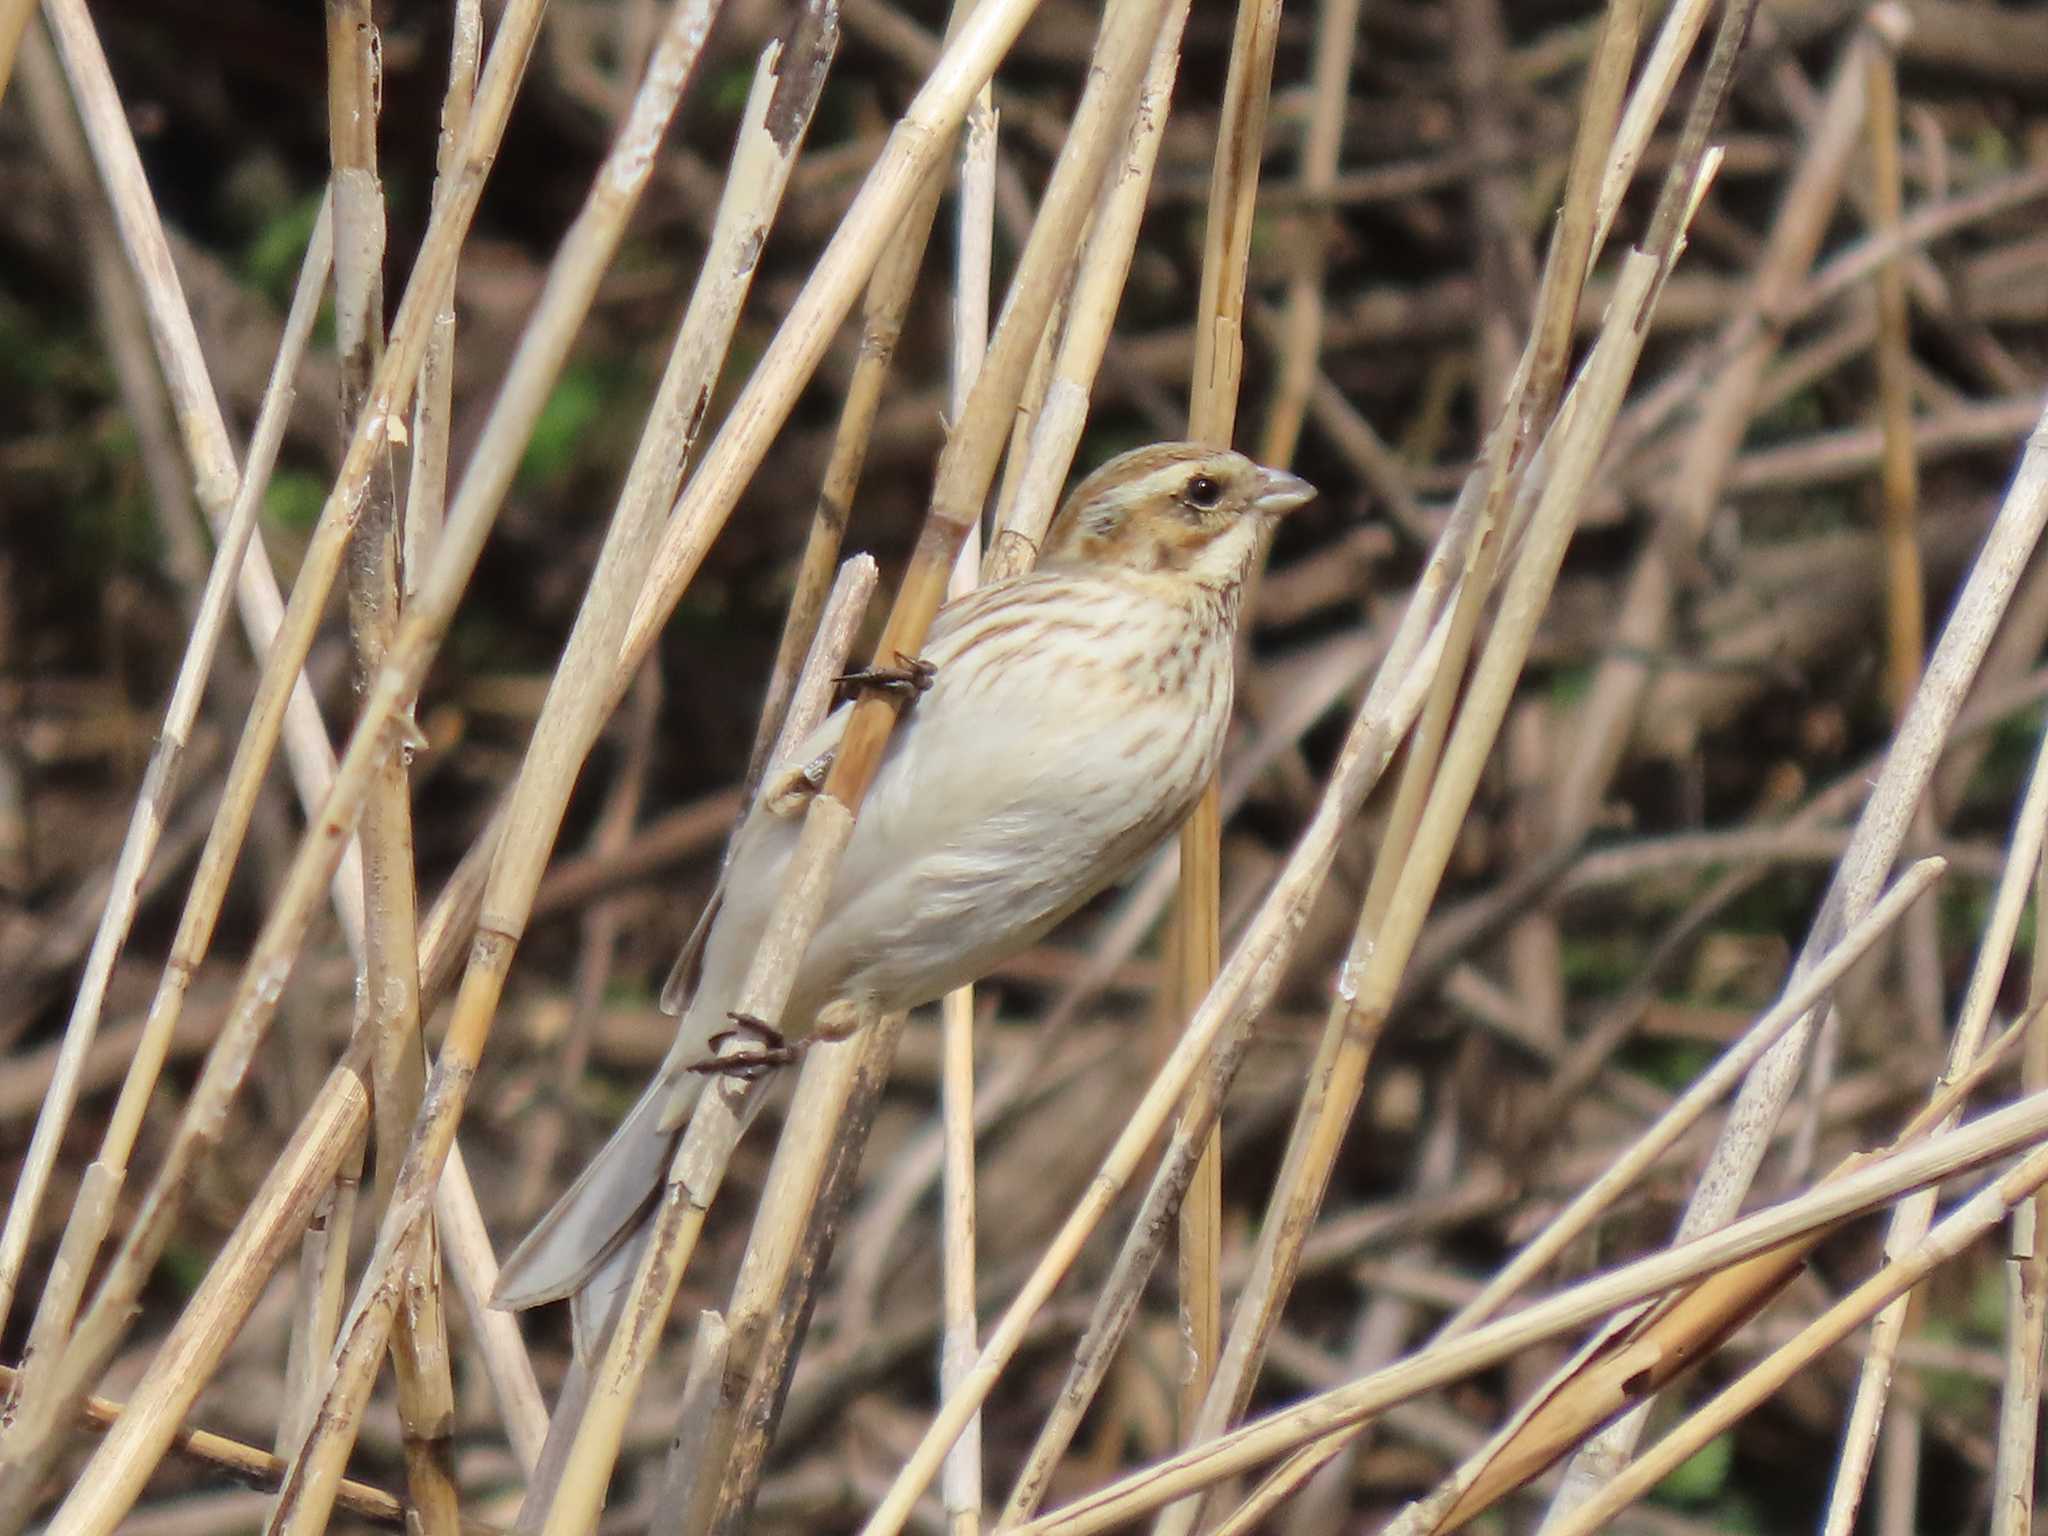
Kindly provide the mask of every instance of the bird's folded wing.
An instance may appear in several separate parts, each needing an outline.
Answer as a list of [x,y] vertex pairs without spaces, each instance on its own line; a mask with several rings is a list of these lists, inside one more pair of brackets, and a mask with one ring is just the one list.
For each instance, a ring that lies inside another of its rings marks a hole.
[[[849,709],[843,705],[812,731],[789,761],[774,764],[764,777],[754,808],[748,813],[748,822],[761,815],[784,819],[801,816],[810,799],[823,787],[845,729]],[[723,874],[671,968],[660,995],[660,1010],[673,1017],[680,1017],[696,985],[706,943],[724,895],[725,879]],[[732,846],[735,851],[746,838],[745,822]]]
[[705,947],[712,924],[724,898],[724,882],[723,877],[706,902],[697,922],[681,948],[661,991],[659,1005],[662,1012],[672,1017],[680,1017],[695,987]]

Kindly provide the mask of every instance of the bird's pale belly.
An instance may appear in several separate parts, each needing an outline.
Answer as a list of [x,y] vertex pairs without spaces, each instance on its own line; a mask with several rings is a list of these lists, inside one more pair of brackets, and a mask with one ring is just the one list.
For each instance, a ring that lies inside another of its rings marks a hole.
[[1044,708],[1042,698],[1006,715],[995,700],[976,731],[949,733],[942,772],[921,760],[927,743],[912,735],[882,771],[858,822],[804,977],[886,1009],[917,1006],[975,978],[1032,943],[1094,895],[1124,875],[1184,817],[1216,759],[1227,714],[1228,680],[1202,680],[1200,701],[1137,699],[1109,726],[1078,735],[1071,715]]

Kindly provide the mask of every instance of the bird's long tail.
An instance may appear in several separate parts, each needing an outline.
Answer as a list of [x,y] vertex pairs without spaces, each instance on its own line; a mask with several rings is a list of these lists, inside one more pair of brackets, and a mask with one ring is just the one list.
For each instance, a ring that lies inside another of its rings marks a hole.
[[600,1337],[613,1305],[630,1277],[651,1230],[652,1211],[682,1129],[705,1080],[686,1069],[707,1056],[712,1025],[693,1006],[679,1022],[676,1040],[663,1064],[626,1118],[571,1186],[504,1262],[492,1298],[492,1306],[516,1311],[558,1299],[571,1298],[578,1354]]

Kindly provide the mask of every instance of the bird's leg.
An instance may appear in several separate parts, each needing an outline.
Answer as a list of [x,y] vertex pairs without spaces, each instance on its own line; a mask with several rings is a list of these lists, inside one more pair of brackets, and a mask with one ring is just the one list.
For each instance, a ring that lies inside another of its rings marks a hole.
[[895,653],[896,666],[873,666],[837,677],[835,682],[854,691],[877,690],[902,699],[909,699],[929,690],[936,676],[936,666],[927,659],[908,657],[899,651]]
[[[735,1027],[715,1033],[707,1043],[714,1054],[683,1069],[692,1073],[729,1075],[753,1082],[769,1070],[792,1064],[798,1059],[799,1051],[776,1027],[749,1015],[734,1012],[726,1014]],[[749,1035],[760,1043],[756,1049],[722,1053],[725,1043]]]

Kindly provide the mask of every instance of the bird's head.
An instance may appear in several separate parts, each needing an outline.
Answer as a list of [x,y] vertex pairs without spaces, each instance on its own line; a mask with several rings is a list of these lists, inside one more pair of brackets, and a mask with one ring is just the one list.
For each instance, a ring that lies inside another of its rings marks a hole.
[[1040,568],[1111,568],[1181,574],[1205,586],[1231,587],[1242,581],[1264,531],[1280,516],[1315,497],[1315,487],[1293,474],[1262,467],[1238,452],[1183,442],[1151,445],[1114,457],[1081,481],[1054,517],[1039,564]]

